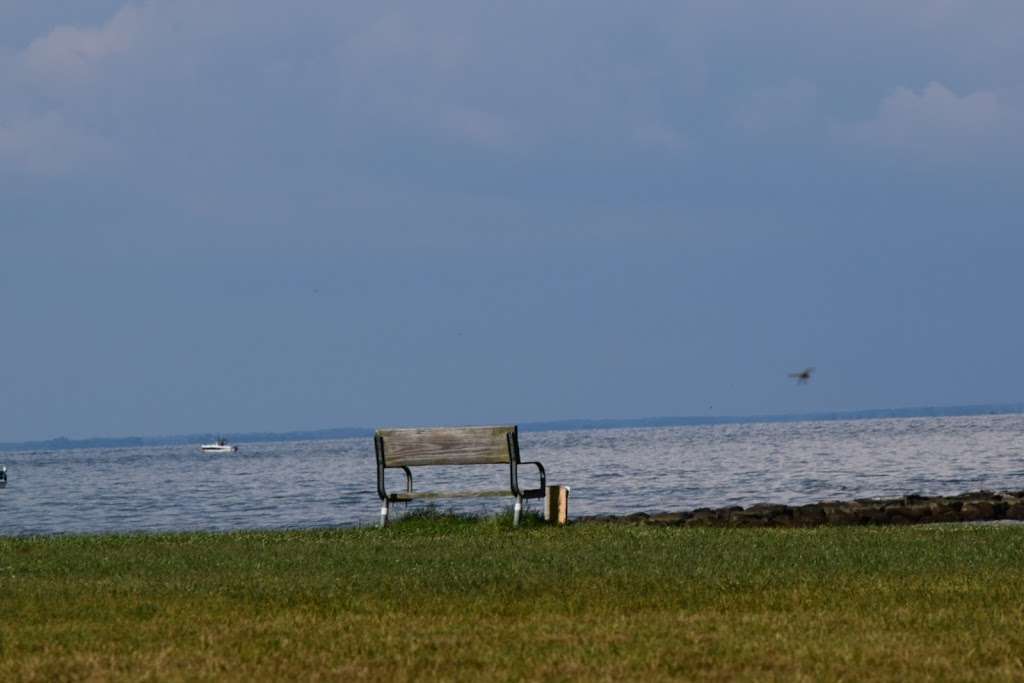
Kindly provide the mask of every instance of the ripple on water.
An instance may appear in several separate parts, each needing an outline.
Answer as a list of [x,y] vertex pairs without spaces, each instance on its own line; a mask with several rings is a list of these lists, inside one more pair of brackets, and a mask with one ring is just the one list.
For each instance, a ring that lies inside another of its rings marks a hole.
[[[571,511],[574,515],[686,509],[767,502],[791,504],[918,493],[935,496],[977,489],[1024,489],[1024,415],[1005,415],[824,422],[782,423],[521,433],[523,459],[544,462],[550,483],[571,485]],[[246,444],[238,455],[200,455],[194,447],[159,447],[3,454],[12,479],[0,492],[0,535],[138,531],[280,529],[373,524],[378,514],[372,439],[347,439],[334,441]],[[416,470],[417,488],[479,487],[507,487],[507,472],[498,467]],[[492,512],[510,507],[511,499],[437,501],[438,508],[469,512]],[[389,474],[389,486],[399,488],[405,483],[400,472]],[[396,507],[397,512],[421,508],[420,503]],[[541,504],[533,500],[528,509],[538,510]],[[523,476],[535,482],[532,470]]]

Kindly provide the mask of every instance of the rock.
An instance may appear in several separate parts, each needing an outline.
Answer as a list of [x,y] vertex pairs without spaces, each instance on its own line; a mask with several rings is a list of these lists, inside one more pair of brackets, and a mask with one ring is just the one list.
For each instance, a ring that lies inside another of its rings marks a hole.
[[1004,515],[1005,519],[1024,520],[1024,502],[1021,502],[1009,505]]
[[862,506],[855,511],[856,519],[863,524],[882,524],[888,522],[888,516],[883,508],[877,508],[866,506]]
[[910,518],[916,522],[926,522],[931,515],[931,508],[925,503],[923,501],[907,506]]
[[994,519],[994,508],[991,502],[983,500],[979,501],[968,501],[963,504],[960,511],[960,519],[963,521],[982,521]]
[[716,520],[716,516],[715,511],[708,508],[700,508],[692,512],[688,519],[683,523],[687,526],[710,526],[714,524]]
[[795,526],[815,526],[825,524],[828,520],[823,506],[818,504],[810,504],[794,508],[792,512],[792,520]]
[[909,505],[886,505],[883,512],[890,522],[897,524],[903,524],[919,522],[930,513],[928,506],[917,504]]
[[856,515],[845,505],[841,503],[831,503],[823,506],[823,510],[826,516],[827,522],[832,525],[848,525],[856,523]]
[[887,505],[880,511],[885,522],[891,524],[897,524],[899,525],[912,523],[914,520],[911,516],[910,510],[907,506],[895,505]]
[[665,526],[681,525],[685,521],[688,516],[687,513],[681,512],[677,512],[673,513],[669,512],[667,513],[659,513],[651,515],[648,519],[647,523]]
[[728,523],[733,526],[749,527],[762,526],[770,526],[770,519],[755,511],[745,510],[740,510],[731,513],[728,519]]
[[578,518],[580,522],[608,522],[670,526],[808,527],[826,524],[836,525],[871,524],[906,524],[963,521],[982,521],[1000,519],[1024,520],[1024,492],[1001,492],[979,491],[950,496],[938,496],[930,497],[914,494],[892,499],[860,499],[852,501],[832,501],[796,506],[766,503],[757,504],[749,507],[731,506],[714,509],[705,507],[688,512],[633,513],[625,516],[599,515]]
[[948,502],[933,502],[928,505],[930,513],[928,521],[933,522],[956,522],[960,520],[958,510],[954,509]]
[[748,508],[735,508],[728,510],[726,519],[729,524],[735,526],[781,526],[788,525],[793,511],[789,506],[776,504],[757,504]]
[[597,523],[614,523],[620,521],[619,517],[612,515],[595,515],[591,516],[583,516],[573,521],[584,523],[590,522]]
[[760,515],[764,517],[769,517],[787,516],[790,514],[791,508],[785,505],[761,503],[752,506],[746,509],[745,512]]

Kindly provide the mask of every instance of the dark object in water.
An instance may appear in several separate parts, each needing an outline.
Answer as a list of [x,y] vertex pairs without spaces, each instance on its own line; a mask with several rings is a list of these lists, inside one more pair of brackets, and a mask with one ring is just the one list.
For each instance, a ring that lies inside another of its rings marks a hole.
[[6,487],[7,482],[7,472],[6,467],[0,467],[0,488]]

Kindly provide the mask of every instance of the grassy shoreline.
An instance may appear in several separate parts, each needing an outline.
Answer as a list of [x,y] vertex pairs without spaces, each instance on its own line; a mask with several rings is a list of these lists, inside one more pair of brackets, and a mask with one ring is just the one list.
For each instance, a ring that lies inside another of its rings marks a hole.
[[0,538],[0,660],[5,680],[193,679],[460,680],[669,680],[795,680],[847,679],[1022,680],[1024,674],[1024,605],[1018,593],[1024,574],[1024,528],[1013,526],[822,527],[807,529],[737,529],[627,526],[592,523],[555,529],[536,524],[512,531],[506,519],[411,518],[387,529]]

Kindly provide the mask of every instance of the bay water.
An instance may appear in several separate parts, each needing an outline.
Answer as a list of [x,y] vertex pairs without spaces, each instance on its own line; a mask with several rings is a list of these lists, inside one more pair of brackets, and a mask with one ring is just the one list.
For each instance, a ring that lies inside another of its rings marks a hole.
[[[792,504],[873,497],[954,494],[972,490],[1024,490],[1024,415],[978,416],[731,424],[727,425],[530,432],[519,434],[523,461],[540,460],[547,469],[548,483],[571,486],[570,516],[682,510],[766,502]],[[8,467],[10,484],[0,491],[0,536],[46,534],[342,527],[375,524],[379,509],[372,438],[324,441],[241,444],[238,454],[204,454],[195,446],[180,446],[0,453],[0,464]],[[507,488],[508,469],[498,466],[414,469],[416,489]],[[438,509],[487,514],[511,508],[511,498],[434,501]],[[401,490],[405,483],[401,471],[388,471],[389,490]],[[521,467],[521,484],[536,486],[533,467]],[[396,517],[427,504],[394,505]]]

